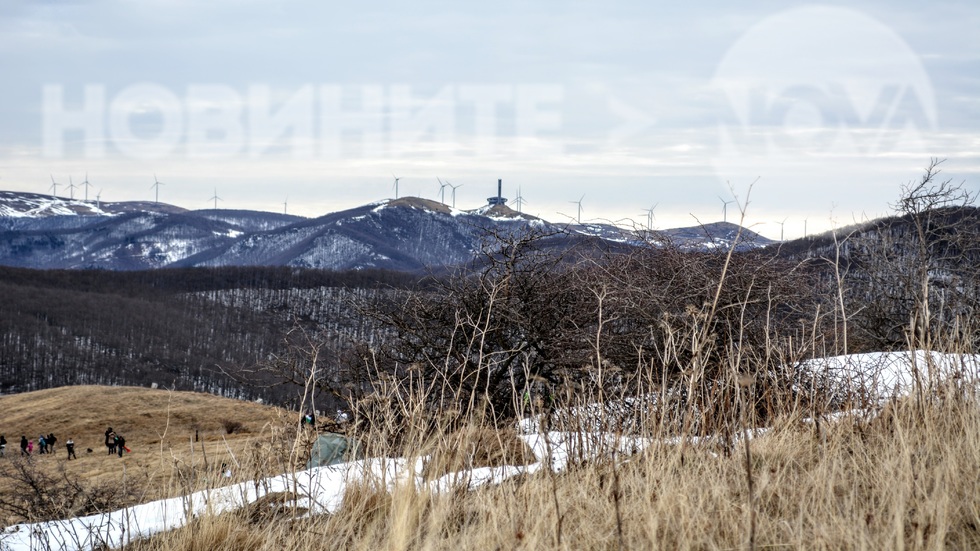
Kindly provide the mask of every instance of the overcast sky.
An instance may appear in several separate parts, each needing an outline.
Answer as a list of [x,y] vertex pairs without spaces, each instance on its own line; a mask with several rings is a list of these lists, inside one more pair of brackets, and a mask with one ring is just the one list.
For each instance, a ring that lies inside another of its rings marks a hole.
[[647,223],[643,211],[657,204],[655,226],[666,227],[721,220],[724,200],[750,198],[745,225],[778,239],[783,219],[786,238],[828,227],[886,213],[901,184],[918,177],[931,157],[947,158],[945,175],[980,189],[980,10],[966,2],[739,3],[561,2],[382,2],[114,0],[37,1],[5,0],[0,9],[0,189],[49,193],[52,175],[61,186],[87,178],[104,201],[151,200],[154,174],[161,180],[160,200],[190,208],[207,208],[216,190],[220,207],[283,211],[312,217],[393,196],[393,174],[400,176],[399,194],[439,198],[438,177],[457,185],[456,207],[478,208],[504,179],[504,195],[513,199],[519,186],[527,212],[555,221],[577,214],[573,202],[582,198],[582,218]]

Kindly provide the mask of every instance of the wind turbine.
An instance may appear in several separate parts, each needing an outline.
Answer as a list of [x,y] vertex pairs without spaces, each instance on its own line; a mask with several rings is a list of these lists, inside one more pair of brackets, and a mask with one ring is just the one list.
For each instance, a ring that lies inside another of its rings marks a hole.
[[87,171],[85,175],[85,180],[79,186],[85,189],[85,202],[89,201],[88,200],[88,188],[92,186],[91,185],[88,181],[87,176]]
[[776,222],[781,225],[780,226],[781,228],[780,241],[784,241],[784,227],[785,223],[788,218],[784,218],[781,222]]
[[78,187],[73,184],[71,176],[70,177],[70,183],[68,187],[70,194],[70,199],[74,200],[73,194],[74,190]]
[[150,186],[150,189],[156,189],[155,200],[156,203],[159,203],[159,186],[164,185],[166,185],[162,182],[159,182],[154,172],[154,184]]
[[581,224],[582,202],[584,198],[584,194],[583,194],[578,201],[572,201],[569,203],[577,204],[577,224]]
[[456,189],[460,187],[464,184],[461,184],[455,185],[449,184],[452,189],[451,193],[452,201],[452,206],[455,210],[455,197]]
[[283,213],[284,213],[285,216],[287,213],[288,200],[288,196],[287,195],[283,203],[284,209]]
[[440,186],[440,202],[444,204],[445,204],[444,196],[445,192],[444,191],[446,187],[451,187],[450,184],[442,182],[442,180],[441,179],[437,177],[437,181],[439,182]]
[[218,196],[217,197],[216,189],[215,187],[214,191],[214,195],[208,200],[213,200],[214,202],[214,210],[217,210],[217,203],[219,200],[222,201],[224,200]]
[[398,199],[399,193],[399,180],[401,179],[393,174],[392,175],[394,179],[393,188],[395,192],[395,199]]
[[808,236],[807,227],[808,218],[805,218],[804,221],[804,238],[806,238]]
[[644,210],[647,218],[647,229],[648,231],[652,230],[652,224],[655,217],[654,212],[655,208],[660,204],[658,203],[649,208]]
[[59,184],[55,181],[55,180],[52,173],[51,177],[52,185],[49,189],[49,190],[53,190],[52,197],[57,197],[57,188]]
[[97,204],[97,209],[101,210],[101,204],[100,199],[102,191],[102,189],[100,189],[96,196]]
[[522,188],[518,187],[517,194],[515,199],[515,203],[517,206],[517,210],[520,214],[522,206],[527,202],[522,196],[521,193],[521,189]]
[[734,200],[731,200],[727,201],[723,198],[720,196],[717,197],[723,202],[723,221],[727,223],[727,205],[734,202]]

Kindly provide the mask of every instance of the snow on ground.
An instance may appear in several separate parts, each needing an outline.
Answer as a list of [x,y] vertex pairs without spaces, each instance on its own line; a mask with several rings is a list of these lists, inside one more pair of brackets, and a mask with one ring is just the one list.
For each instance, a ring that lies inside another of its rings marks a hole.
[[[571,462],[586,461],[603,455],[636,453],[653,443],[648,439],[598,432],[543,432],[534,419],[526,419],[518,424],[524,438],[540,461],[526,466],[483,467],[448,474],[431,482],[423,479],[424,457],[414,461],[386,458],[366,459],[198,492],[187,496],[156,501],[102,514],[63,520],[11,526],[0,532],[0,550],[11,551],[43,549],[90,550],[105,547],[119,547],[134,540],[183,526],[189,518],[234,510],[269,494],[294,491],[300,496],[297,505],[309,509],[309,515],[335,511],[340,507],[347,485],[359,482],[383,484],[390,489],[397,484],[414,483],[418,488],[441,492],[460,487],[471,489],[486,484],[495,484],[514,476],[533,473],[549,467],[556,471],[564,470]],[[909,393],[918,370],[923,381],[976,381],[980,366],[980,356],[931,353],[918,351],[851,355],[810,360],[802,366],[820,374],[841,388],[861,388],[883,399]],[[752,435],[762,434],[765,429],[756,429]]]
[[54,216],[73,216],[81,214],[104,216],[113,216],[101,208],[102,203],[94,200],[90,201],[79,199],[49,196],[45,195],[25,193],[0,191],[0,217],[19,218],[36,218]]
[[815,375],[841,397],[855,393],[882,400],[908,394],[913,388],[917,377],[924,387],[949,381],[980,381],[980,355],[950,354],[918,350],[914,351],[864,353],[814,359],[803,363],[801,368]]

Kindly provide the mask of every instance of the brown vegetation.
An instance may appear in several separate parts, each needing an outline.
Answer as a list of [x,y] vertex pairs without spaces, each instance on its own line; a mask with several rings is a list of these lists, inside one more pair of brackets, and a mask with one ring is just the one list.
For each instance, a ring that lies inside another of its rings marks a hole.
[[[272,407],[200,393],[178,392],[130,387],[75,386],[0,397],[0,409],[3,413],[0,430],[8,439],[6,458],[0,459],[0,511],[4,523],[65,517],[84,509],[104,510],[174,495],[199,486],[209,477],[212,484],[219,482],[222,463],[233,467],[236,472],[245,469],[255,447],[269,447],[274,427],[296,422],[294,417]],[[20,457],[19,441],[22,434],[36,442],[39,434],[54,433],[58,440],[53,454],[39,454],[37,449],[27,462]],[[125,437],[130,452],[121,457],[107,455],[103,434],[109,426]],[[271,463],[258,466],[263,475],[282,471],[282,463]],[[78,459],[68,461],[64,443],[72,437]],[[87,494],[111,496],[103,502],[85,502]],[[224,425],[230,419],[242,426],[230,434]]]

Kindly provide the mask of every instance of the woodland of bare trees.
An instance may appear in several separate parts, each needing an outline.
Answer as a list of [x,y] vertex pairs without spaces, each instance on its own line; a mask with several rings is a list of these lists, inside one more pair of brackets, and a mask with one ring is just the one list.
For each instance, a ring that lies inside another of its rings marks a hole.
[[152,386],[199,391],[246,399],[261,399],[283,404],[294,403],[295,391],[266,378],[249,385],[231,375],[265,364],[288,348],[287,336],[294,327],[305,327],[322,336],[332,333],[334,340],[369,339],[369,330],[345,307],[347,288],[370,294],[375,288],[398,288],[418,278],[396,273],[340,273],[282,268],[240,268],[166,270],[146,272],[42,271],[0,267],[0,393],[15,393],[67,385],[90,384]]

